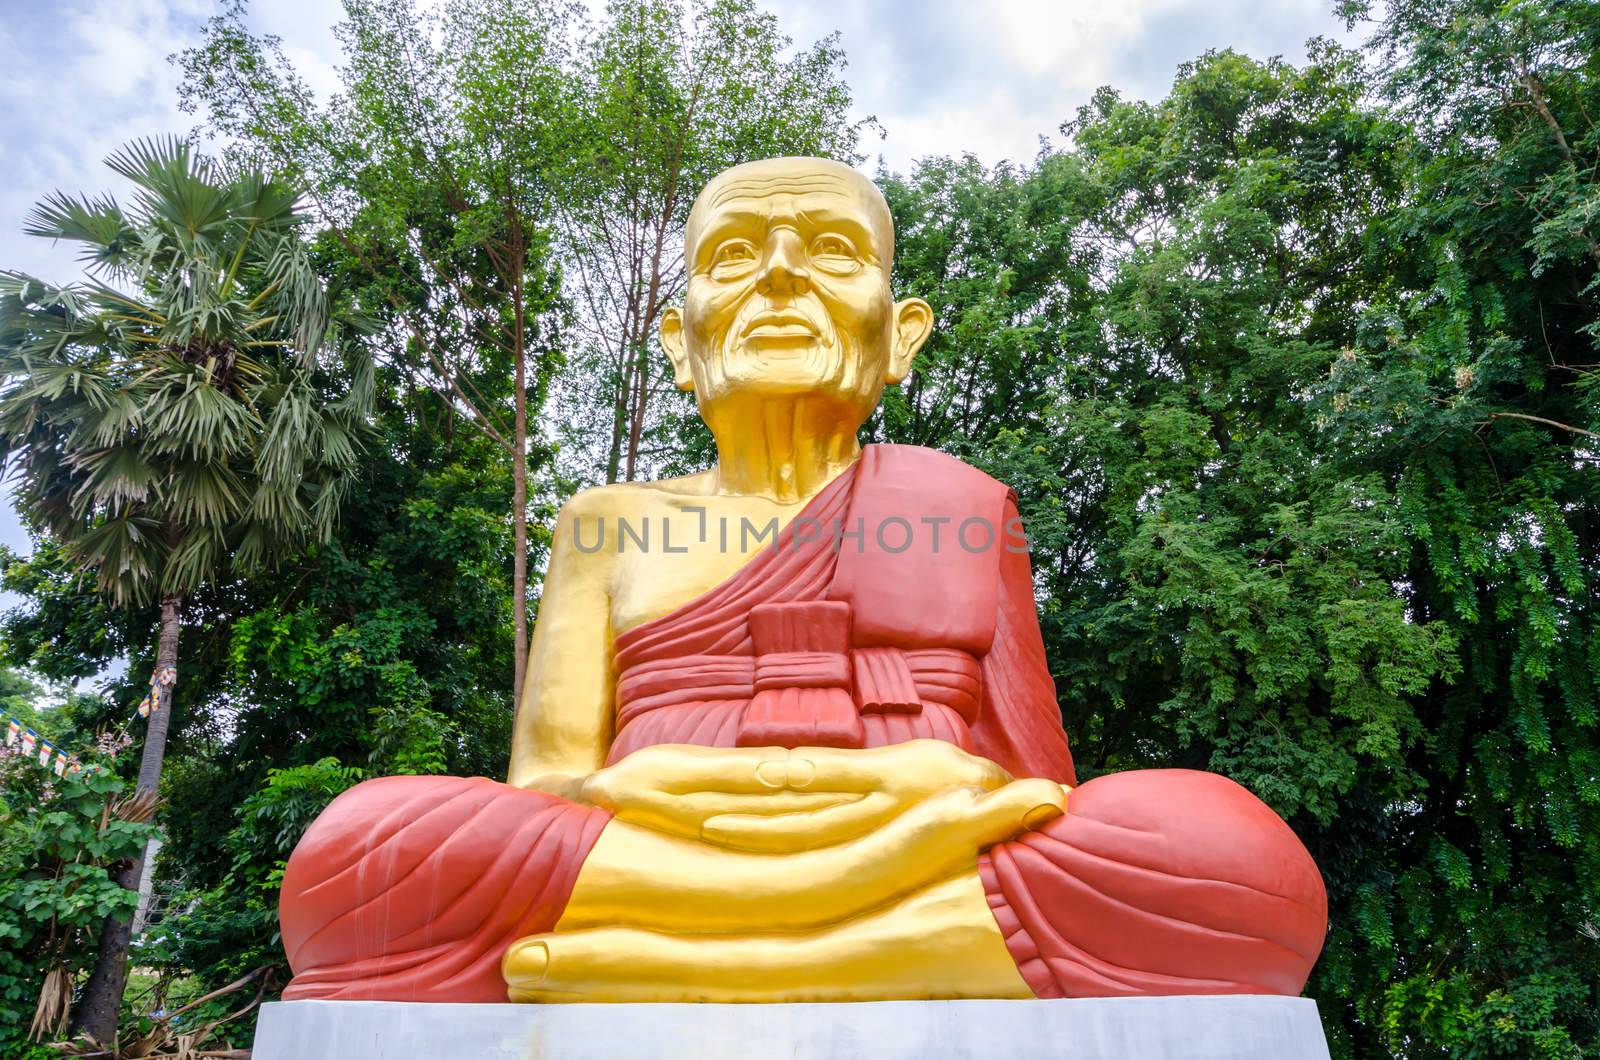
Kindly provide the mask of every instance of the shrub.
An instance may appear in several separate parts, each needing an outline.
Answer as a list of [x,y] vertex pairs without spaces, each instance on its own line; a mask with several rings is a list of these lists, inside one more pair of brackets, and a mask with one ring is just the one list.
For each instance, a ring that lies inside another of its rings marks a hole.
[[0,748],[0,1056],[9,1060],[38,1054],[26,1040],[47,975],[60,968],[69,986],[94,960],[101,926],[108,915],[133,917],[138,895],[120,886],[112,877],[113,869],[137,856],[153,832],[152,826],[139,820],[148,817],[148,807],[123,796],[126,785],[98,756],[86,762],[83,771],[59,777],[16,747]]

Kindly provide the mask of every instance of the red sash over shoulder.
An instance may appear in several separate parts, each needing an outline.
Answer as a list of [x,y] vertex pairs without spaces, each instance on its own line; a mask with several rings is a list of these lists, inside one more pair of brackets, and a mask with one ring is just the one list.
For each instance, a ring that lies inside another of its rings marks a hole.
[[655,744],[872,747],[925,737],[946,740],[989,758],[1016,774],[1072,782],[1073,770],[1040,638],[1024,541],[1008,487],[958,460],[922,447],[868,446],[859,462],[824,489],[774,541],[727,581],[687,605],[617,637],[617,733],[608,761]]

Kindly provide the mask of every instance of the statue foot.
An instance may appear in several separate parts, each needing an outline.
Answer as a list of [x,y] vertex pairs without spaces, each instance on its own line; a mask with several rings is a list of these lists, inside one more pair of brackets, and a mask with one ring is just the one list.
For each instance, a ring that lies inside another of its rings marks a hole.
[[737,935],[678,935],[632,928],[606,927],[563,931],[520,939],[508,949],[501,965],[510,1000],[526,1002],[763,1002],[965,998],[1026,998],[1032,995],[1006,948],[975,872],[966,872],[936,883],[884,909],[818,931]]
[[536,938],[526,938],[516,942],[507,951],[502,961],[502,973],[507,982],[515,987],[532,988],[543,981],[550,962],[549,946]]

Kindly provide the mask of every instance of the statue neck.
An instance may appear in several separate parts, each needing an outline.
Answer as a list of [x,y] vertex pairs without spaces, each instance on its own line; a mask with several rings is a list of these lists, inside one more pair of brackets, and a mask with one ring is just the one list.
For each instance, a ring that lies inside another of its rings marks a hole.
[[856,433],[861,421],[855,409],[843,407],[837,400],[786,397],[782,398],[753,398],[703,411],[716,443],[718,454],[716,480],[718,493],[763,496],[782,503],[806,502],[861,455]]

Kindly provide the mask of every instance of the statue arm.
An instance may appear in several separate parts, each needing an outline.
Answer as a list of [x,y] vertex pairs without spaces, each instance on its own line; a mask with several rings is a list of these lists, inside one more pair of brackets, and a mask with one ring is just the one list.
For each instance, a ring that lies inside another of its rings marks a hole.
[[594,521],[605,517],[602,498],[595,493],[582,493],[568,501],[558,518],[514,734],[508,782],[516,786],[539,789],[573,799],[583,777],[603,767],[613,733],[614,678],[610,658],[611,551],[603,549],[587,553],[578,549],[578,524],[591,542],[596,532]]

